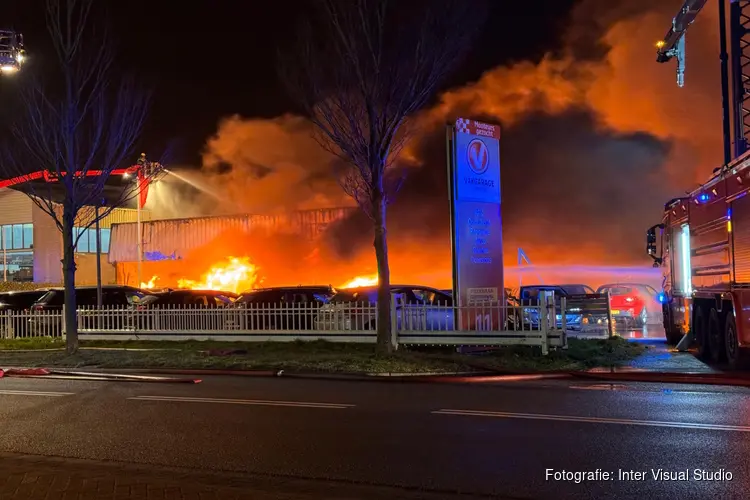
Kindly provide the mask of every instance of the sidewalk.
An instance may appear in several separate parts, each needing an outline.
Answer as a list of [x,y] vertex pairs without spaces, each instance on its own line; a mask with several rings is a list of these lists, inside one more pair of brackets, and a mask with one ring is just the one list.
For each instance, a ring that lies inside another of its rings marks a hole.
[[417,499],[430,500],[458,498],[467,499],[480,497],[462,496],[445,493],[430,493],[375,486],[359,485],[331,481],[259,476],[246,474],[218,473],[152,466],[0,453],[0,499],[5,500],[241,500],[374,500],[379,499],[410,500]]

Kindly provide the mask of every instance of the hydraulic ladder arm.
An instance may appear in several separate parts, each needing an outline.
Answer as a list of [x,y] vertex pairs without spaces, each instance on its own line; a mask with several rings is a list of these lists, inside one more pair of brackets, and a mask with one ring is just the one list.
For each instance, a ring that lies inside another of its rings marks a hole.
[[673,57],[677,59],[677,83],[679,87],[684,87],[685,59],[685,34],[688,28],[693,22],[706,4],[708,0],[685,0],[684,4],[672,21],[672,26],[663,39],[657,43],[657,62],[661,63],[670,61]]

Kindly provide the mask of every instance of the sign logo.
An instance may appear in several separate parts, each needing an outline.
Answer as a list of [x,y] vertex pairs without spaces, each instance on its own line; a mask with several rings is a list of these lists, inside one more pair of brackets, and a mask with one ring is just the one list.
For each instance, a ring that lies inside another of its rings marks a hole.
[[474,139],[468,144],[467,151],[467,157],[468,163],[472,171],[478,175],[480,175],[487,171],[489,164],[489,154],[488,149],[484,142],[479,139]]

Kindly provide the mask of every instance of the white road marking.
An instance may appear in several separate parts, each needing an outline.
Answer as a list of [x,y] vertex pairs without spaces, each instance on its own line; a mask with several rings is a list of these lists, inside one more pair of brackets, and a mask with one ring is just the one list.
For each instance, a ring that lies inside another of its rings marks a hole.
[[571,389],[588,390],[628,390],[629,388],[628,386],[621,384],[594,384],[592,385],[575,385],[567,386]]
[[148,401],[175,402],[180,402],[224,404],[267,406],[295,407],[306,408],[345,409],[356,406],[352,404],[311,402],[289,401],[257,400],[231,399],[215,398],[180,397],[164,396],[135,396],[127,399],[133,400]]
[[663,427],[740,432],[750,432],[750,426],[743,426],[678,422],[670,422],[612,418],[586,417],[559,415],[536,414],[501,412],[466,410],[444,409],[431,412],[434,414],[489,417],[515,419],[559,421],[586,423],[613,424],[642,426]]
[[61,397],[73,395],[76,393],[64,392],[55,392],[33,391],[2,390],[0,390],[0,395],[23,396],[32,396],[55,397]]

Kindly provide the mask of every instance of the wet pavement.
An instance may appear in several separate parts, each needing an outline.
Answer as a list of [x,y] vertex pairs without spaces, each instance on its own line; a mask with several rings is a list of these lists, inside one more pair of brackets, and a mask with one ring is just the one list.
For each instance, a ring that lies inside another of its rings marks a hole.
[[672,346],[667,345],[663,327],[660,323],[656,325],[647,325],[639,329],[629,329],[619,334],[623,337],[646,344],[647,348],[645,353],[631,362],[629,366],[630,370],[681,373],[721,373],[721,371],[706,364],[697,358],[694,351],[684,352],[679,352]]
[[[276,378],[206,377],[202,384],[158,384],[0,378],[0,500],[101,499],[224,499],[292,500],[456,498],[455,493],[495,498],[575,500],[598,499],[745,499],[750,488],[750,418],[745,410],[750,403],[750,388],[634,383],[604,384],[575,379],[521,382],[447,384],[352,382]],[[665,481],[653,476],[660,471],[687,471],[692,480]],[[592,473],[581,480],[549,477],[562,471]],[[713,480],[693,479],[694,470],[710,473]],[[609,479],[596,478],[595,471],[607,472]],[[632,471],[642,472],[641,480],[632,480]]]
[[649,324],[639,328],[628,328],[618,324],[615,329],[616,333],[624,338],[633,339],[644,339],[665,340],[665,333],[662,324]]
[[[623,338],[644,344],[648,347],[645,353],[631,362],[628,366],[614,369],[608,369],[604,371],[627,372],[642,371],[680,373],[720,373],[723,371],[712,367],[697,359],[694,350],[687,352],[678,352],[674,347],[667,345],[662,324],[649,324],[639,328],[628,327],[618,323],[615,333]],[[600,335],[578,335],[569,331],[569,337],[606,338],[607,332],[595,332]],[[591,371],[603,371],[598,368]]]

